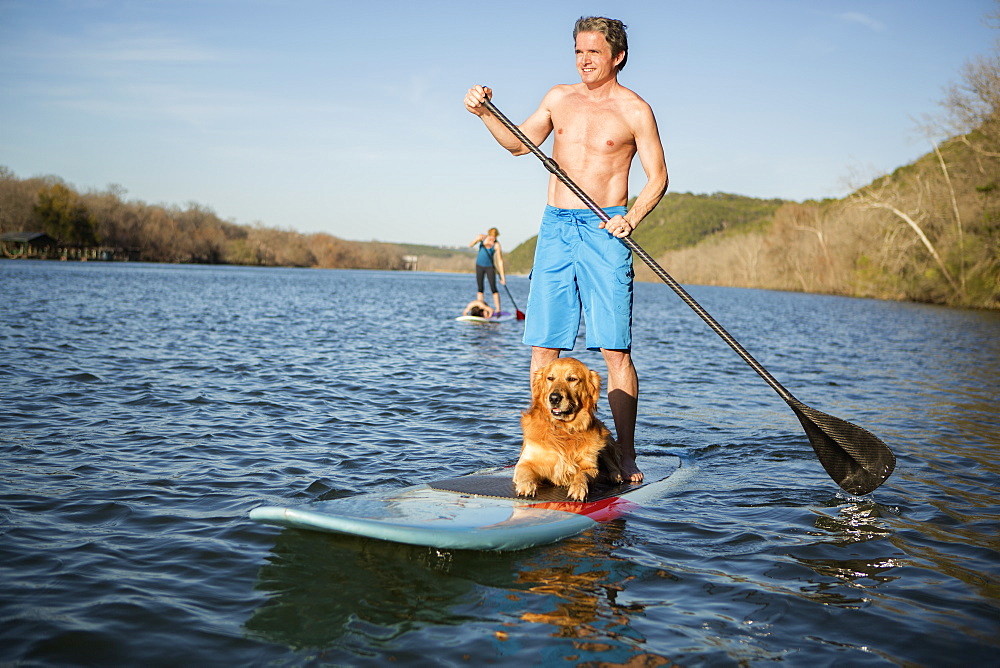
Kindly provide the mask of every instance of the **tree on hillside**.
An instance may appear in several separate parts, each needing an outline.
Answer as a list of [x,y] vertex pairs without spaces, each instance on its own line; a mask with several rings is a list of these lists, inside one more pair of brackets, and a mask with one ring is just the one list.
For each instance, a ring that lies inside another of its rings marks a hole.
[[34,212],[46,233],[65,244],[77,246],[84,246],[96,244],[98,240],[95,220],[77,194],[61,183],[57,183],[41,190],[38,194],[38,200],[34,207]]
[[[1000,70],[1000,39],[992,53],[974,58],[964,65],[961,72],[961,79],[947,89],[946,97],[942,104],[945,109],[945,116],[938,124],[943,125],[947,136],[953,136],[981,155],[990,158],[1000,158]],[[987,18],[994,28],[1000,28],[1000,11]]]
[[[933,184],[918,176],[913,183],[902,183],[888,179],[882,179],[876,184],[854,193],[854,200],[863,207],[887,212],[908,226],[931,257],[945,279],[958,297],[964,297],[963,291],[939,253],[935,242],[928,235],[928,231],[939,239],[944,235],[938,228],[943,226],[935,223],[940,221],[941,215],[930,207],[930,203],[935,199],[931,191]],[[894,277],[905,275],[910,267],[920,265],[910,260],[912,243],[907,239],[899,239],[890,228],[880,247],[880,266]]]
[[85,204],[97,222],[98,236],[105,245],[129,249],[139,249],[143,245],[139,207],[124,201],[124,196],[127,191],[120,185],[110,184],[105,192],[90,192],[83,196]]
[[28,229],[34,218],[33,208],[36,202],[36,195],[40,185],[36,180],[19,180],[12,170],[5,166],[0,165],[0,233],[23,231],[38,231]]

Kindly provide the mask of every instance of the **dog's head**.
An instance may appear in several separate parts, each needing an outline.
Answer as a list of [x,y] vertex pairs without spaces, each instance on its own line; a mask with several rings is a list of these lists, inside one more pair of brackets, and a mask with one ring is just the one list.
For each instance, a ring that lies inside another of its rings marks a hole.
[[553,419],[568,423],[580,421],[589,422],[595,413],[600,394],[601,382],[600,375],[575,358],[558,358],[545,366],[535,371],[532,380],[533,407],[546,412]]

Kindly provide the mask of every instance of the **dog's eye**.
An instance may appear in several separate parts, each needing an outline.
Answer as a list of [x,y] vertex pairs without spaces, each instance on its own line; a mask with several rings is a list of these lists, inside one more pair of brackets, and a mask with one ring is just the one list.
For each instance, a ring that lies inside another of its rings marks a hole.
[[576,382],[580,379],[574,376],[568,376],[566,380],[569,382]]

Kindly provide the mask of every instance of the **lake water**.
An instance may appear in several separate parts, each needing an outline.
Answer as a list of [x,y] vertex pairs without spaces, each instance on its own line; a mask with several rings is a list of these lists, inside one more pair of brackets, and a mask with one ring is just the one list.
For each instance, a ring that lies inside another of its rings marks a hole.
[[[1000,630],[1000,314],[826,296],[692,286],[691,293],[800,401],[876,432],[896,452],[899,465],[887,483],[866,498],[849,498],[825,475],[795,417],[780,398],[663,284],[637,284],[634,353],[643,386],[637,435],[640,462],[675,454],[683,465],[673,491],[629,516],[556,544],[510,553],[443,551],[261,525],[246,518],[256,505],[298,504],[421,483],[515,460],[519,446],[519,412],[526,408],[529,350],[520,343],[522,322],[480,326],[453,321],[475,291],[472,275],[0,260],[0,665],[474,665],[729,666],[781,662],[793,666],[997,665]],[[527,279],[512,276],[509,287],[523,310],[527,300]],[[575,354],[606,376],[598,353]]]

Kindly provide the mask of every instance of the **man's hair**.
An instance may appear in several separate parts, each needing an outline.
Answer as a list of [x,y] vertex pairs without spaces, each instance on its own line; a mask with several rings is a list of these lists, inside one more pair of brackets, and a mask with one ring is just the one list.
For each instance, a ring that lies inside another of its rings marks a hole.
[[581,17],[576,22],[573,33],[574,42],[579,32],[597,32],[603,35],[611,48],[611,54],[613,58],[624,52],[624,56],[617,68],[618,72],[623,70],[627,61],[628,50],[626,30],[627,26],[619,20],[602,17]]
[[483,309],[477,306],[473,306],[470,310],[470,315],[478,317],[482,317],[484,312]]

